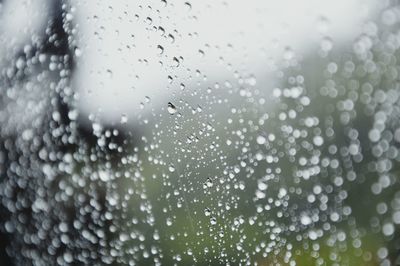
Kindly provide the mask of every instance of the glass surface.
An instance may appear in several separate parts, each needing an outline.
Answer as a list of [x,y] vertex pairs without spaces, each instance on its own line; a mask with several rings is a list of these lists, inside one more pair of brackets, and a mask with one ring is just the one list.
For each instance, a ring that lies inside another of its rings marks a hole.
[[400,12],[397,0],[298,0],[294,1],[238,0],[215,1],[129,0],[107,1],[77,0],[2,0],[0,4],[0,265],[371,265],[400,265]]

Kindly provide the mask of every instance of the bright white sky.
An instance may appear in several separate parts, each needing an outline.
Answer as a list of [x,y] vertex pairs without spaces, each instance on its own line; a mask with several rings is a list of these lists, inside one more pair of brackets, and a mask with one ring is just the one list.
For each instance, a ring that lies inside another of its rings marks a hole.
[[[288,0],[272,1],[258,0],[242,1],[238,0],[222,1],[209,0],[193,1],[192,8],[185,5],[185,1],[168,1],[166,8],[160,0],[138,2],[129,0],[119,1],[102,1],[98,5],[91,1],[73,1],[77,2],[74,18],[79,25],[77,46],[83,51],[78,61],[79,70],[75,78],[76,85],[81,90],[82,106],[86,112],[92,112],[101,106],[104,117],[115,121],[122,113],[134,114],[147,95],[154,104],[166,105],[175,91],[179,95],[179,84],[182,82],[190,86],[185,80],[198,69],[212,81],[221,81],[232,78],[232,72],[227,71],[226,66],[218,62],[220,55],[235,68],[240,68],[257,76],[261,70],[265,70],[267,59],[280,60],[284,47],[289,46],[300,54],[321,40],[321,31],[332,37],[336,45],[355,37],[364,18],[369,15],[367,1],[355,0],[337,0],[333,1],[315,0]],[[174,57],[182,56],[185,60],[177,69],[172,67]],[[151,30],[152,26],[165,28],[165,36]],[[168,88],[168,75],[177,75],[178,79]],[[328,19],[329,24],[326,28],[317,21],[322,16]],[[156,45],[164,46],[164,52],[160,57]],[[171,43],[168,37],[169,32],[175,36],[175,42]],[[146,20],[147,16],[152,19],[151,26]],[[199,49],[205,52],[204,57],[200,56]],[[227,49],[228,44],[232,45],[233,49]],[[147,60],[147,64],[143,63],[143,59]],[[97,20],[91,19],[97,15]],[[158,63],[161,59],[163,66]],[[220,46],[219,50],[213,47]],[[136,21],[135,14],[139,16]],[[127,49],[128,44],[132,49]],[[207,48],[206,44],[213,48]],[[107,74],[111,70],[112,74]]]
[[[245,1],[235,0],[219,1],[211,0],[191,1],[191,8],[186,5],[184,1],[168,1],[166,7],[161,0],[140,1],[124,0],[115,1],[69,0],[74,8],[68,18],[77,25],[75,39],[77,48],[77,68],[73,78],[74,86],[79,90],[81,98],[80,107],[85,114],[96,113],[101,107],[101,117],[106,121],[118,120],[122,113],[135,115],[146,96],[150,97],[153,105],[164,105],[171,100],[172,95],[179,96],[179,85],[182,81],[190,88],[189,78],[198,69],[212,81],[221,81],[232,78],[232,72],[226,66],[227,61],[235,68],[257,76],[266,71],[273,70],[273,62],[280,61],[285,47],[289,46],[299,55],[310,49],[321,40],[322,33],[332,37],[335,47],[356,37],[365,18],[370,17],[373,9],[372,0],[282,0],[278,1],[252,0]],[[42,7],[51,0],[7,0],[3,8],[0,23],[2,40],[9,38],[15,43],[14,50],[28,41],[31,33],[42,29],[46,21],[46,9]],[[178,68],[174,66],[173,57],[184,57]],[[317,22],[323,15],[329,22],[327,27]],[[165,35],[153,30],[153,26],[165,28]],[[172,84],[168,83],[167,75],[178,76]],[[158,45],[164,46],[164,52],[160,56]],[[173,35],[175,39],[172,44],[169,34]],[[205,52],[204,56],[200,56],[199,49]],[[222,55],[225,63],[218,62]],[[234,48],[228,49],[229,43]]]

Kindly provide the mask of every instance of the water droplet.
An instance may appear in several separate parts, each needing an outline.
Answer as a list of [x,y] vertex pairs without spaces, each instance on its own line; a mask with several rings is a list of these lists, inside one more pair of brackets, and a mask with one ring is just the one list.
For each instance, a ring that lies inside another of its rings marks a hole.
[[192,9],[192,7],[190,3],[188,2],[186,2],[184,3],[187,9],[190,10]]
[[300,220],[303,225],[307,225],[311,224],[312,220],[311,219],[308,215],[304,215],[302,216],[301,216]]
[[266,143],[266,138],[264,137],[265,136],[259,135],[256,140],[259,145],[262,145]]
[[145,21],[148,25],[151,25],[153,21],[152,20],[150,17],[147,17]]
[[199,49],[198,51],[201,57],[204,57],[205,54],[203,50]]
[[175,38],[171,33],[170,35],[169,33],[168,38],[170,42],[170,43],[174,43],[175,42]]
[[158,29],[158,31],[162,37],[165,33],[165,29],[163,27],[159,26]]
[[320,146],[322,145],[324,141],[322,137],[320,136],[315,136],[313,139],[313,141],[316,146]]
[[263,192],[259,190],[256,190],[256,194],[255,192],[257,198],[260,199],[262,199],[266,197],[266,194]]
[[107,76],[110,78],[114,77],[113,76],[113,73],[111,69],[107,69],[106,72],[107,72]]
[[173,66],[175,67],[179,67],[180,63],[179,59],[176,57],[174,57],[173,60]]
[[381,139],[381,134],[379,130],[375,128],[371,130],[370,130],[368,135],[370,140],[373,142],[375,142],[379,141],[380,137]]
[[163,54],[164,50],[164,48],[160,45],[158,45],[157,48],[158,55],[159,53],[160,55]]
[[177,112],[177,108],[170,102],[168,102],[168,104],[167,109],[169,114],[173,115]]
[[122,114],[120,122],[122,123],[120,124],[126,124],[128,122],[128,118],[126,114]]
[[213,180],[211,178],[207,178],[207,179],[205,183],[206,187],[211,188],[213,185]]
[[211,225],[216,225],[217,221],[218,220],[214,217],[211,217],[210,220]]
[[77,47],[75,47],[74,52],[76,57],[80,57],[82,55],[82,51]]

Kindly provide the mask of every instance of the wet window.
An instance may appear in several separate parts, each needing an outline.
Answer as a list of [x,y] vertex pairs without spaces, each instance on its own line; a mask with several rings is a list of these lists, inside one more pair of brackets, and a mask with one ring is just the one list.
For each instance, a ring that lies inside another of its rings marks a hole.
[[350,265],[400,265],[400,56],[400,6],[393,0],[215,1],[130,0],[110,1],[66,0],[2,0],[0,4],[0,262],[5,265]]

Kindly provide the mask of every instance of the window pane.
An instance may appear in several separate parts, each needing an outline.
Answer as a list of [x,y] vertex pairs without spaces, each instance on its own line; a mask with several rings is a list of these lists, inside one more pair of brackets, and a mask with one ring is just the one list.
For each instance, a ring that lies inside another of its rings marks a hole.
[[125,0],[120,1],[57,0],[0,0],[0,259],[8,265],[308,265],[398,265],[400,261],[400,85],[399,81],[400,11],[397,1],[386,0],[218,1]]

